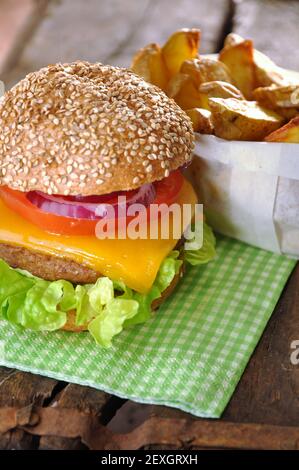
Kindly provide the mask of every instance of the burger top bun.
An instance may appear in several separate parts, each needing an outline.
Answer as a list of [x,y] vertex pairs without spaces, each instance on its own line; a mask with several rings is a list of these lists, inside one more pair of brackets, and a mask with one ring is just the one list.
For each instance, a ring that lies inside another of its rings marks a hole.
[[116,191],[133,189],[168,176],[169,172],[176,169],[191,159],[194,138],[191,121],[181,109],[159,89],[126,69],[94,63],[76,62],[68,64],[51,65],[28,75],[0,99],[0,184],[25,192],[35,190],[50,194],[79,195],[98,195]]

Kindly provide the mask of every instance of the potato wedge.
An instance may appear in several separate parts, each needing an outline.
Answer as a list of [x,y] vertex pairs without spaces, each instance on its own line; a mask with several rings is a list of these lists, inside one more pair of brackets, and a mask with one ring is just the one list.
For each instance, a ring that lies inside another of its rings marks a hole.
[[199,88],[199,92],[208,98],[206,99],[215,97],[220,98],[234,98],[243,100],[244,98],[240,90],[238,90],[235,86],[230,83],[216,80],[218,81],[212,81],[201,84]]
[[285,122],[287,122],[289,121],[298,115],[299,115],[299,108],[280,108],[274,111],[276,112],[276,113],[283,117]]
[[177,31],[171,35],[165,44],[162,49],[162,53],[170,78],[180,71],[181,66],[184,61],[198,56],[198,53],[200,41],[200,30],[196,29],[184,29]]
[[[299,73],[288,71],[276,65],[269,57],[258,50],[254,48],[253,54],[253,58],[255,69],[256,87],[264,87],[268,86],[272,84],[281,85],[293,84],[298,83],[299,79]],[[244,42],[244,38],[235,33],[231,33],[227,35],[223,46],[234,46],[243,42]]]
[[254,62],[256,73],[256,87],[264,87],[269,86],[273,84],[278,85],[285,85],[289,83],[287,79],[283,75],[282,71],[268,56],[255,49],[254,52]]
[[192,109],[188,109],[185,111],[186,113],[190,118],[193,124],[194,133],[195,132],[199,132],[203,134],[212,134],[213,132],[213,126],[211,120],[211,113],[209,110],[200,108],[194,108]]
[[290,85],[284,86],[270,85],[272,86],[257,88],[253,93],[254,98],[258,101],[260,105],[273,110],[282,116],[287,120],[289,120],[293,118],[299,114],[299,85]]
[[167,84],[168,78],[168,74],[167,70],[162,54],[162,50],[158,45],[153,43],[141,49],[137,52],[133,58],[131,66],[131,70],[135,72],[138,75],[142,77],[147,81],[159,87],[165,91]]
[[256,88],[256,84],[255,69],[253,57],[254,50],[252,41],[248,40],[243,41],[243,42],[232,45],[225,46],[219,54],[219,60],[227,66],[234,81],[238,89],[242,92],[246,99],[251,99],[254,88]]
[[254,99],[264,106],[274,110],[281,108],[299,108],[299,84],[297,85],[292,85],[282,86],[272,85],[268,87],[261,87],[254,90],[253,95]]
[[299,116],[297,116],[289,122],[284,126],[273,132],[264,139],[265,141],[270,142],[278,142],[295,143],[299,143]]
[[171,79],[168,85],[166,92],[168,96],[174,99],[183,110],[200,107],[198,108],[204,107],[203,99],[196,86],[193,80],[190,76],[186,74],[178,73]]
[[237,140],[256,141],[263,140],[267,135],[280,127],[283,122],[283,118],[275,113],[259,106],[256,102],[252,101],[238,100],[234,98],[223,99],[221,98],[210,98],[209,103],[212,114],[212,122],[214,126],[214,131],[216,136],[229,140]]
[[180,69],[181,73],[190,75],[193,79],[195,84],[198,86],[205,82],[215,81],[219,81],[231,83],[233,82],[232,78],[227,67],[221,62],[217,60],[206,57],[199,57],[201,58],[190,60],[186,60],[182,65]]
[[224,41],[224,47],[228,46],[229,47],[234,46],[243,42],[244,42],[245,39],[241,36],[239,34],[233,33],[229,33],[226,37]]

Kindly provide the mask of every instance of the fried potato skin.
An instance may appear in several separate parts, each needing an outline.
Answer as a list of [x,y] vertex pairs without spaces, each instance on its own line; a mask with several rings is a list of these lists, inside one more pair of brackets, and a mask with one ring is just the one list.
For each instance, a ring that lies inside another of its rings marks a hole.
[[278,86],[273,84],[268,87],[261,87],[254,90],[253,95],[256,101],[262,106],[273,110],[287,120],[291,120],[292,119],[299,114],[299,85],[294,85]]
[[194,132],[198,132],[204,134],[213,134],[214,129],[212,124],[211,117],[211,113],[209,110],[201,108],[194,108],[192,109],[188,109],[187,108],[186,113],[190,118],[192,122]]
[[279,86],[288,84],[287,79],[283,75],[283,69],[281,69],[267,56],[254,48],[254,54],[253,56],[255,69],[256,87],[265,87],[269,86],[273,84]]
[[266,143],[267,142],[276,142],[295,143],[299,143],[299,116],[297,116],[289,122],[284,126],[273,132],[265,138]]
[[265,87],[260,87],[254,90],[253,95],[256,101],[265,107],[275,110],[279,108],[283,109],[284,108],[295,108],[295,109],[299,107],[299,84],[297,85],[278,86],[272,84],[271,86]]
[[256,87],[256,77],[253,56],[254,52],[252,40],[244,40],[243,42],[232,45],[225,46],[219,54],[219,60],[227,66],[234,81],[237,87],[247,99],[251,99],[253,91]]
[[245,39],[243,37],[236,33],[229,33],[226,37],[224,41],[224,47],[229,47],[234,46],[243,42],[244,42]]
[[221,81],[212,81],[201,84],[199,88],[199,92],[204,95],[208,98],[234,98],[238,99],[243,100],[245,99],[240,90],[238,90],[235,86],[230,83]]
[[232,78],[226,65],[219,61],[206,57],[201,57],[196,59],[190,60],[186,60],[182,65],[180,71],[181,73],[186,74],[192,77],[196,85],[199,86],[203,83],[213,81],[220,81],[224,82],[233,83]]
[[158,45],[153,43],[141,49],[134,55],[131,66],[131,70],[138,75],[142,77],[148,82],[153,84],[165,91],[167,86],[168,78],[168,72],[162,54],[162,50]]
[[[183,29],[173,33],[162,47],[152,44],[141,50],[135,55],[132,66],[133,70],[147,80],[163,89],[191,118],[195,132],[214,134],[225,139],[259,141],[269,137],[288,121],[293,120],[299,116],[299,74],[279,67],[266,55],[254,48],[253,42],[235,33],[228,34],[217,60],[213,55],[199,56],[200,31],[196,29]],[[297,132],[292,125],[287,135],[277,133],[273,137],[290,139],[297,142]]]
[[[236,95],[241,97],[242,95],[231,83],[231,78],[225,65],[218,61],[207,58],[201,58],[199,59],[187,60],[183,63],[179,72],[169,82],[166,91],[169,97],[174,98],[178,105],[184,109],[200,108],[209,109],[208,98],[213,95],[211,90],[214,89],[217,97],[219,95],[228,97],[233,95],[233,88]],[[199,91],[201,86],[207,85],[207,82],[211,84],[203,88],[203,92]],[[216,93],[216,87],[218,90]]]
[[187,109],[201,107],[199,108],[204,108],[207,104],[207,100],[204,101],[202,96],[199,92],[198,88],[194,82],[194,80],[188,74],[178,73],[171,79],[168,85],[166,92],[169,97],[173,98],[180,107],[185,110]]
[[227,99],[217,98],[210,98],[209,102],[212,114],[212,122],[214,126],[215,135],[221,138],[229,140],[261,141],[270,133],[277,129],[282,125],[283,119],[275,113],[259,106],[256,102],[239,100],[232,98]]
[[[269,57],[257,50],[253,48],[253,58],[255,81],[255,87],[268,86],[274,84],[281,85],[286,83],[279,68]],[[235,33],[229,33],[226,37],[224,43],[224,48],[229,47],[233,47],[244,43],[245,39],[241,36]]]
[[194,58],[198,56],[198,52],[200,43],[200,30],[196,29],[189,29],[185,28],[177,31],[171,35],[165,44],[162,48],[162,55],[168,71],[168,77],[171,78],[180,71],[181,65],[185,60]]

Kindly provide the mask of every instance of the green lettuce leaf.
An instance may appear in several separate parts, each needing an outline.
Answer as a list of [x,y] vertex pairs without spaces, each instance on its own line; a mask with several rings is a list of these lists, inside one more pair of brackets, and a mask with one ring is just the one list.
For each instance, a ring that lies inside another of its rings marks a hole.
[[85,325],[89,321],[101,312],[102,308],[101,306],[99,309],[94,309],[91,303],[88,294],[89,289],[90,291],[90,286],[77,285],[75,290],[76,314],[75,322],[77,326]]
[[89,331],[95,339],[98,344],[104,347],[111,347],[113,337],[122,331],[125,320],[132,318],[137,314],[138,308],[138,302],[134,300],[114,298],[106,304],[101,313],[89,323],[88,328]]
[[[199,265],[207,263],[215,258],[216,254],[216,240],[212,230],[204,221],[203,226],[203,242],[202,247],[198,249],[186,250],[184,252],[184,258],[189,264],[193,265]],[[192,242],[192,240],[189,241]]]
[[4,261],[0,260],[0,316],[13,323],[35,330],[47,330],[52,331],[60,328],[66,323],[66,313],[59,309],[58,305],[63,296],[63,284],[67,281],[56,281],[51,283],[47,281],[24,275],[16,270],[10,268]]
[[180,258],[178,260],[179,252],[175,250],[170,253],[168,257],[164,259],[161,265],[156,278],[154,285],[162,292],[170,285],[173,279],[178,272],[183,262]]
[[[164,290],[169,286],[181,267],[182,261],[179,257],[179,251],[173,250],[162,262],[153,285],[148,294],[141,294],[126,286],[123,281],[113,281],[106,277],[99,278],[95,284],[73,286],[69,281],[61,280],[51,282],[40,279],[26,271],[12,268],[0,259],[0,317],[22,327],[42,331],[51,331],[60,329],[67,322],[67,311],[72,310],[76,311],[75,325],[88,325],[88,330],[99,345],[106,347],[111,346],[113,338],[124,329],[144,322],[151,318],[151,305],[153,301],[159,298]],[[204,223],[203,238],[203,246],[199,249],[184,251],[184,259],[192,265],[206,263],[215,257],[215,240],[212,230]]]
[[35,330],[56,330],[61,328],[67,321],[66,311],[76,310],[76,326],[88,324],[88,329],[97,342],[103,346],[111,345],[112,338],[124,328],[137,324],[142,323],[151,317],[151,302],[160,297],[162,293],[172,281],[179,268],[182,261],[177,259],[179,252],[173,251],[162,263],[155,282],[148,294],[141,294],[132,290],[121,281],[112,281],[106,277],[99,278],[95,284],[73,286],[70,282],[63,280],[50,282],[38,278],[26,271],[13,269],[8,266],[4,261],[0,260],[0,316],[12,323]]

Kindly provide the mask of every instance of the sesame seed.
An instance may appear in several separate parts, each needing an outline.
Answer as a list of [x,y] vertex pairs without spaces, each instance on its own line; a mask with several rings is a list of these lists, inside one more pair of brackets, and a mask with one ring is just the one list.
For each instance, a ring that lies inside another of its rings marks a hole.
[[149,155],[147,156],[149,160],[156,160],[157,159],[157,155],[153,153],[149,153],[151,154],[147,154]]
[[153,168],[151,164],[146,167],[146,172],[149,173],[151,172]]

